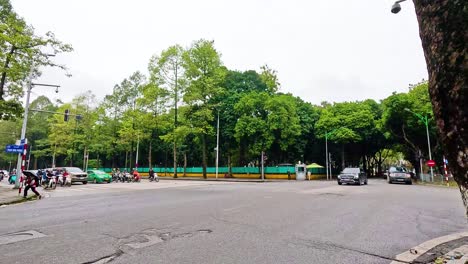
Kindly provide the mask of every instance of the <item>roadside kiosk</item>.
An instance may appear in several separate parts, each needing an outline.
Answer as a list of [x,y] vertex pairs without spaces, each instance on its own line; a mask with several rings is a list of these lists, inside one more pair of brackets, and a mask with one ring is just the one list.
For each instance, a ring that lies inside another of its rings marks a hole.
[[305,180],[306,178],[306,165],[299,162],[300,163],[296,164],[295,169],[296,176],[296,180]]

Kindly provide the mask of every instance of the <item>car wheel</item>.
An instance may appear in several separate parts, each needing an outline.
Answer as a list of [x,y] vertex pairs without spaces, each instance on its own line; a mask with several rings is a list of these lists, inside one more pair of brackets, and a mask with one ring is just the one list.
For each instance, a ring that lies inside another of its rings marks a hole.
[[412,185],[412,181],[409,181],[405,183],[408,185]]
[[367,185],[368,184],[367,180],[365,180],[364,185]]
[[340,182],[338,182],[338,185],[342,185],[342,183]]
[[86,181],[84,181],[83,184],[85,185],[89,182]]

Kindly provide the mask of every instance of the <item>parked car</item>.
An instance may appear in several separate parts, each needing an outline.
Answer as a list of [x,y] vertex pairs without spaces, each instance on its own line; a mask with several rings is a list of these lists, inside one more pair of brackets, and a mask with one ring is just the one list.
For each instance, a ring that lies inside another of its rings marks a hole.
[[63,173],[66,170],[69,174],[71,177],[71,181],[72,183],[77,182],[82,182],[83,184],[87,184],[88,180],[87,173],[83,171],[79,168],[75,167],[58,167],[51,169],[46,169],[48,170],[57,171],[59,175]]
[[105,182],[110,183],[112,180],[112,176],[103,171],[99,170],[89,170],[87,171],[88,177],[88,181],[90,181],[94,183],[100,183]]
[[389,168],[387,175],[388,175],[387,179],[390,184],[395,182],[399,182],[408,184],[412,184],[412,173],[407,170],[406,168],[398,166],[393,166]]
[[364,172],[359,168],[346,168],[337,176],[337,181],[339,185],[342,185],[343,183],[350,184],[363,185],[361,184],[367,185],[367,176],[365,172]]

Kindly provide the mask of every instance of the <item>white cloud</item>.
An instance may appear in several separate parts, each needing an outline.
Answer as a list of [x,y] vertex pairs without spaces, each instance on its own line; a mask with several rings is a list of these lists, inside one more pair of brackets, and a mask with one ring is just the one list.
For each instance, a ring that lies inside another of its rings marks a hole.
[[[258,69],[260,65],[267,64],[278,71],[283,92],[290,92],[314,103],[325,101],[350,101],[368,98],[381,99],[396,91],[406,91],[408,85],[427,77],[414,9],[410,1],[403,3],[403,10],[397,15],[390,13],[391,0],[380,1],[366,0],[358,1],[334,0],[301,1],[297,0],[283,1],[251,0],[228,1],[214,0],[133,1],[87,0],[75,1],[45,0],[40,1],[12,0],[13,8],[40,32],[53,31],[60,39],[73,45],[75,50],[72,54],[62,55],[56,59],[68,65],[74,77],[66,78],[58,70],[46,70],[40,82],[59,83],[62,87],[59,97],[69,100],[75,95],[91,89],[100,98],[111,92],[114,85],[137,70],[145,72],[150,56],[175,43],[185,46],[200,38],[213,39],[228,68],[241,70]],[[43,88],[37,88],[36,94],[43,93],[52,97],[57,97],[54,92]]]

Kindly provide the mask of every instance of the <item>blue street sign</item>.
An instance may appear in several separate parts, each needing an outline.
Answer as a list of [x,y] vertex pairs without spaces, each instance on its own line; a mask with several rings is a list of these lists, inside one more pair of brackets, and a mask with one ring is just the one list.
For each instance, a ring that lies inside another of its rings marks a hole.
[[8,153],[23,153],[24,149],[24,145],[7,145],[5,149],[5,152]]

